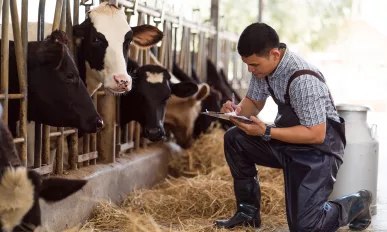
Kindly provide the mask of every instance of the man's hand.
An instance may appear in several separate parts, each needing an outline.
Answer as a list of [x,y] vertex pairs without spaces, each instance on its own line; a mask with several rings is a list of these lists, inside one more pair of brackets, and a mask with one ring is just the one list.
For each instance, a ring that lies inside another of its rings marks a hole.
[[230,120],[239,128],[244,131],[247,135],[254,136],[260,136],[264,134],[266,129],[266,124],[264,123],[256,117],[252,116],[250,116],[250,120],[254,121],[253,122],[252,124],[247,124],[237,120],[235,117],[230,117]]
[[228,102],[224,103],[220,111],[223,113],[228,113],[235,112],[237,116],[241,111],[241,107],[237,105],[232,105],[234,104],[230,101],[226,101]]

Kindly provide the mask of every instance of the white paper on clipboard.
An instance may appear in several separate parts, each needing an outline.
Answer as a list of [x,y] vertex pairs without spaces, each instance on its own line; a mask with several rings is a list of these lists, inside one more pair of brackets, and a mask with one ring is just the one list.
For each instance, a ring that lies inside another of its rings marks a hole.
[[206,109],[206,112],[201,112],[201,114],[202,114],[214,117],[223,119],[231,121],[230,120],[230,116],[232,116],[236,118],[245,123],[246,123],[250,124],[254,122],[252,121],[248,118],[244,116],[238,116],[234,113],[236,112],[227,113],[217,112],[207,111]]

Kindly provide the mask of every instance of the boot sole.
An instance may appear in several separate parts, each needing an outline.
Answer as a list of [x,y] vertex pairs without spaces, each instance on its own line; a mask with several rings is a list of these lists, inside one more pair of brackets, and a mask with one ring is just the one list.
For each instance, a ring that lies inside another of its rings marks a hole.
[[372,221],[368,221],[368,222],[363,224],[359,224],[359,227],[355,227],[349,226],[349,229],[352,231],[362,231],[366,229],[370,226],[371,222]]

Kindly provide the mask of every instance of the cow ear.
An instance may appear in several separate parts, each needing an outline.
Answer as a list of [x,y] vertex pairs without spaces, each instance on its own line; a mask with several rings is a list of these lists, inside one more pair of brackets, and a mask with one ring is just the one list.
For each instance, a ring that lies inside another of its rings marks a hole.
[[133,42],[137,45],[142,48],[146,48],[155,44],[162,40],[163,36],[163,34],[157,27],[150,25],[142,25],[138,26],[132,27],[133,35]]
[[189,97],[195,94],[198,90],[198,86],[192,82],[179,82],[181,83],[171,84],[171,92],[178,97],[183,98]]
[[42,184],[40,194],[40,198],[41,198],[48,202],[54,202],[62,200],[76,192],[82,188],[87,182],[87,180],[63,179],[65,178],[48,178],[42,180]]
[[205,83],[201,83],[200,85],[199,83],[199,90],[197,94],[196,95],[196,100],[199,101],[205,99],[210,93],[210,87],[209,85]]
[[36,53],[37,59],[41,64],[49,64],[53,66],[54,67],[58,67],[61,62],[63,58],[63,45],[58,42],[52,41],[51,39],[47,39],[42,43]]
[[77,46],[80,46],[80,44],[82,40],[88,32],[87,33],[87,28],[89,25],[89,19],[86,19],[85,21],[78,25],[74,25],[73,28],[73,35],[75,39],[75,42]]

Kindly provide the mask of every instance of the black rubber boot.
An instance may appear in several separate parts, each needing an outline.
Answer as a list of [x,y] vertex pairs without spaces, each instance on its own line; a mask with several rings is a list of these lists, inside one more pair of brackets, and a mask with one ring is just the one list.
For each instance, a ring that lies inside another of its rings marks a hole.
[[338,199],[332,202],[338,201],[343,205],[348,205],[349,207],[348,217],[347,224],[349,223],[349,230],[360,231],[365,230],[371,223],[371,217],[370,206],[372,202],[372,193],[367,190],[361,190],[354,194],[348,195]]
[[234,190],[236,198],[237,207],[237,211],[231,219],[225,220],[217,220],[215,224],[219,227],[230,228],[243,225],[244,226],[260,227],[261,224],[260,209],[261,194],[258,180],[255,178],[249,178],[251,179],[238,180],[234,180]]
[[[358,231],[365,230],[371,223],[371,216],[370,206],[372,202],[372,194],[370,191],[366,190],[360,190],[357,194],[362,199],[356,203],[352,205],[351,210],[349,216],[350,220],[349,227],[351,230]],[[352,211],[353,208],[353,213]]]

